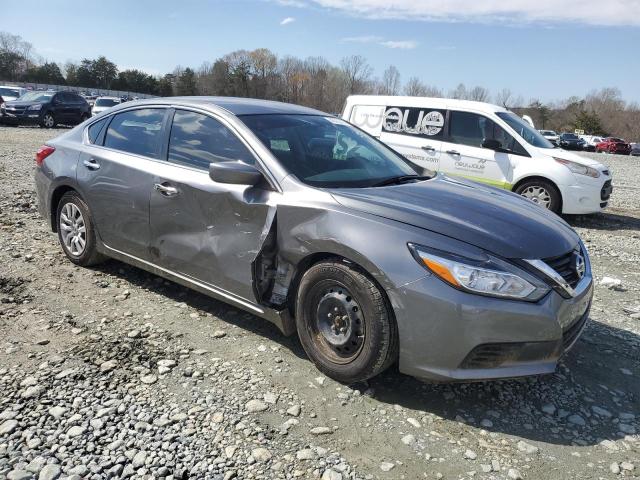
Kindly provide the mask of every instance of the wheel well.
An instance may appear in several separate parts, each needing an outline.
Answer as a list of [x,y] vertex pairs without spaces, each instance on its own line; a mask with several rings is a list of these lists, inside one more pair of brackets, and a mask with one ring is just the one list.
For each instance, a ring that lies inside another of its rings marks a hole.
[[64,185],[56,188],[51,196],[50,209],[51,228],[53,232],[57,232],[57,221],[56,217],[58,205],[63,195],[68,192],[73,191],[77,193],[75,189],[69,186]]
[[336,260],[352,266],[368,277],[377,287],[384,297],[390,309],[391,314],[395,320],[390,300],[387,295],[385,290],[380,284],[367,270],[357,263],[343,256],[332,253],[324,252],[312,254],[300,261],[297,266],[287,293],[287,306],[293,318],[295,318],[295,307],[299,286],[303,275],[314,265],[321,262],[331,260]]
[[548,178],[541,176],[530,176],[520,179],[512,188],[512,192],[516,192],[519,187],[523,184],[529,181],[534,180],[542,180],[552,185],[556,190],[559,196],[560,200],[560,211],[562,211],[563,202],[562,193],[555,182],[554,182]]

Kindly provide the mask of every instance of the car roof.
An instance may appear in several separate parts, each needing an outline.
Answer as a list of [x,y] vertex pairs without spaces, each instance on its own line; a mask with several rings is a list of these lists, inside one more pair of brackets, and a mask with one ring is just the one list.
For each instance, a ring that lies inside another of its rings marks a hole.
[[347,103],[349,104],[396,106],[400,107],[405,106],[442,109],[454,109],[471,110],[485,113],[508,112],[506,108],[496,105],[484,102],[466,100],[431,97],[399,96],[367,95],[352,95],[347,98]]
[[191,106],[204,108],[211,107],[217,107],[225,110],[234,115],[275,114],[288,114],[329,115],[325,113],[314,109],[287,103],[249,98],[205,96],[186,96],[182,97],[160,97],[133,101],[122,104],[122,108],[129,108],[136,105],[161,104]]

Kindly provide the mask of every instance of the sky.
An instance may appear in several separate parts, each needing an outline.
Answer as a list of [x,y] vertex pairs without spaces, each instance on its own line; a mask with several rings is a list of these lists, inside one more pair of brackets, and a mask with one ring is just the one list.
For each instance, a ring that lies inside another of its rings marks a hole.
[[468,87],[480,85],[494,93],[506,87],[527,100],[553,101],[604,87],[618,87],[626,100],[640,102],[640,0],[439,0],[180,0],[114,0],[107,2],[92,0],[23,0],[18,3],[0,3],[1,30],[19,35],[33,44],[36,52],[47,60],[61,62],[104,55],[117,64],[120,69],[137,68],[152,74],[162,74],[173,70],[176,65],[195,67],[238,49],[268,48],[280,56],[323,56],[336,65],[344,55],[364,55],[378,77],[391,64],[399,69],[404,84],[412,75],[447,92],[462,82]]

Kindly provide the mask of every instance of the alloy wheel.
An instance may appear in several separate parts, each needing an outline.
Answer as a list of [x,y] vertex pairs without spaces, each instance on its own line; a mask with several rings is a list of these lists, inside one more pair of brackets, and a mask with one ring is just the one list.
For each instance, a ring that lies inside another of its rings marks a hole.
[[62,208],[60,212],[59,225],[62,239],[64,246],[71,255],[79,257],[83,254],[86,247],[87,237],[85,220],[79,208],[73,203],[66,203]]
[[54,119],[52,115],[50,114],[46,114],[43,119],[43,122],[46,128],[52,128],[54,125]]
[[545,208],[549,209],[551,205],[551,194],[544,187],[537,185],[531,185],[521,192],[521,195],[535,203],[540,205]]

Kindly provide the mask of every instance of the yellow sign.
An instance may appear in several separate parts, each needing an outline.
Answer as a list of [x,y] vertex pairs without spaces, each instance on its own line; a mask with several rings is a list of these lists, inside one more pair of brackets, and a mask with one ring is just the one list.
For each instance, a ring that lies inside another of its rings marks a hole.
[[574,133],[577,135],[584,135],[584,130],[580,129],[575,129]]

